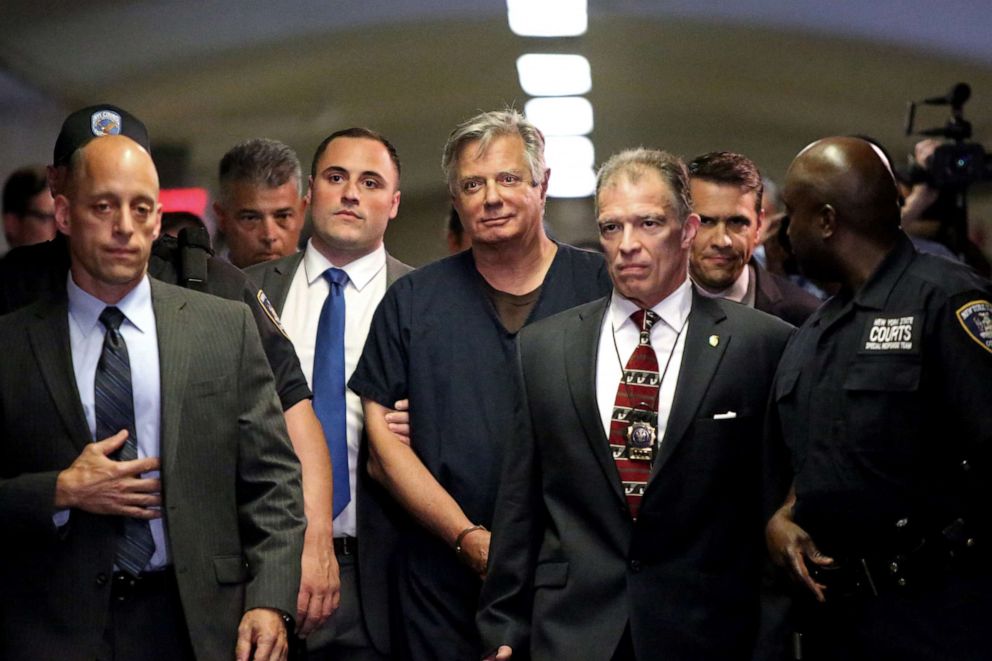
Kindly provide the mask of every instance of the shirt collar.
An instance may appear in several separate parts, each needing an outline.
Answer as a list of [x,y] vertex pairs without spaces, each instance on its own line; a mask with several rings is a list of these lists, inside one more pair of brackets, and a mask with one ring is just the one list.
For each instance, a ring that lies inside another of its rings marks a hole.
[[[652,310],[671,328],[677,332],[682,328],[689,314],[692,297],[692,286],[688,276],[680,286],[667,297],[654,306]],[[625,323],[631,323],[630,316],[641,307],[620,294],[614,289],[611,299],[609,315],[614,329],[618,330]]]
[[905,234],[901,234],[895,245],[884,258],[874,272],[860,289],[854,294],[854,303],[860,307],[878,309],[884,308],[887,300],[893,289],[903,273],[916,255],[916,251],[911,241]]
[[737,279],[727,288],[718,292],[711,292],[697,283],[696,288],[700,295],[709,298],[721,298],[740,303],[748,296],[750,279],[750,269],[746,263]]
[[350,283],[359,291],[365,288],[386,265],[386,255],[384,245],[380,244],[374,251],[355,260],[340,268],[331,262],[313,246],[312,239],[309,239],[303,258],[305,273],[308,285],[312,285],[316,281],[321,278],[326,270],[333,267],[342,269],[347,273]]
[[[128,321],[142,333],[149,332],[154,326],[155,320],[151,297],[150,279],[146,274],[135,287],[113,306],[119,309]],[[108,304],[93,296],[79,287],[73,280],[71,270],[67,276],[67,286],[68,304],[70,317],[84,334],[90,333],[99,323],[99,317]]]

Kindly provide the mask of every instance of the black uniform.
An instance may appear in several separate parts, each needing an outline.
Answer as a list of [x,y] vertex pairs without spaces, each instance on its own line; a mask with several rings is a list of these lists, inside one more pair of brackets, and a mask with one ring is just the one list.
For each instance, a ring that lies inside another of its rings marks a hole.
[[904,236],[858,292],[841,292],[812,315],[786,348],[775,378],[771,451],[796,487],[795,519],[824,553],[836,559],[840,568],[823,573],[828,604],[805,609],[806,658],[941,659],[992,659],[986,617],[992,610],[992,574],[989,570],[992,510],[992,465],[992,284],[962,265],[917,252]]
[[[311,395],[292,344],[277,324],[277,319],[258,287],[240,270],[221,259],[210,257],[206,260],[207,275],[204,287],[196,287],[204,291],[227,299],[245,302],[251,310],[260,334],[266,355],[274,374],[282,408],[286,410]],[[6,314],[41,298],[64,293],[69,263],[68,241],[59,233],[53,241],[13,249],[0,262],[0,314]],[[149,276],[171,284],[180,284],[182,269],[180,244],[173,237],[163,236],[155,242],[149,264]]]

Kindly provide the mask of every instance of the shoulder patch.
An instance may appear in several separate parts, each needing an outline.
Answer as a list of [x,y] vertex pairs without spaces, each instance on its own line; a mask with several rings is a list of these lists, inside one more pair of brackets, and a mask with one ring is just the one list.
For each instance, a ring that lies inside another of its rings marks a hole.
[[961,307],[955,312],[958,320],[969,337],[987,351],[992,352],[992,304],[987,300],[972,300]]
[[283,326],[275,309],[265,294],[263,290],[259,289],[256,295],[258,302],[266,314],[286,339],[290,339],[287,332]]
[[871,316],[864,330],[859,350],[860,354],[919,354],[923,320],[919,312],[910,314],[886,314]]

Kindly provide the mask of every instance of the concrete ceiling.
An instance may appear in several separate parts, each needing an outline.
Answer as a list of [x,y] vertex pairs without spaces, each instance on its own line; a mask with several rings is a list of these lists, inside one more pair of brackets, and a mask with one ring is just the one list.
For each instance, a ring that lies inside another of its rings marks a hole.
[[[218,158],[237,141],[258,135],[283,140],[295,148],[307,168],[313,148],[328,132],[351,125],[368,125],[391,137],[404,161],[403,206],[387,238],[391,251],[417,264],[441,255],[440,222],[447,205],[439,169],[440,148],[453,125],[478,111],[512,104],[521,109],[527,98],[518,84],[514,60],[525,52],[579,52],[591,62],[597,162],[622,148],[639,144],[658,146],[689,156],[719,148],[750,154],[772,177],[781,177],[793,155],[811,140],[830,134],[869,133],[884,142],[898,159],[908,152],[914,141],[901,133],[906,101],[945,93],[956,81],[970,82],[975,94],[965,110],[978,140],[992,142],[992,25],[987,2],[757,2],[615,0],[590,3],[589,31],[582,37],[552,40],[515,37],[507,28],[505,3],[493,0],[247,3],[103,0],[73,3],[12,1],[0,5],[0,120],[0,177],[25,161],[45,162],[65,112],[90,103],[109,101],[127,108],[148,124],[157,156],[171,158],[168,184],[213,186]],[[548,207],[552,224],[563,238],[575,240],[592,233],[588,202],[556,203]],[[988,192],[975,188],[973,214],[991,218]],[[928,109],[918,120],[924,128],[945,122],[946,109]]]

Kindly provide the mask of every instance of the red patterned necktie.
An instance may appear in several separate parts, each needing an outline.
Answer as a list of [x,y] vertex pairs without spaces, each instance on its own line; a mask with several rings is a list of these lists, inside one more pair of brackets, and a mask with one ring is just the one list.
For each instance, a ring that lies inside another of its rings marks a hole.
[[650,330],[660,317],[651,310],[640,309],[631,315],[631,320],[640,329],[639,342],[625,366],[616,397],[610,427],[609,444],[618,469],[632,518],[636,520],[640,503],[651,471],[652,461],[630,459],[628,455],[628,431],[636,420],[650,421],[651,428],[657,430],[657,415],[660,391],[659,366],[655,352],[650,343]]

